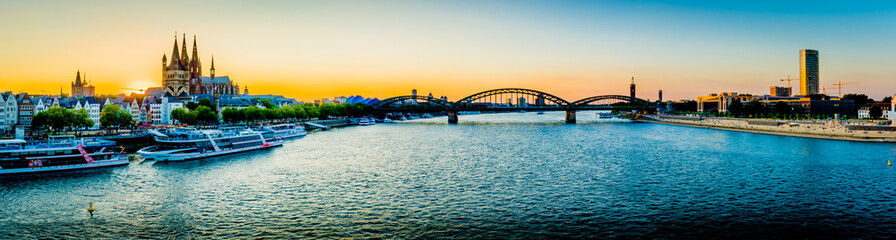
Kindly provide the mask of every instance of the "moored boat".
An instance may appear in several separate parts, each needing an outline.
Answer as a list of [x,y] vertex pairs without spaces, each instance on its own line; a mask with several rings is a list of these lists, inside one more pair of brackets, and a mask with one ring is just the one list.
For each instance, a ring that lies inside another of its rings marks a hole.
[[283,142],[275,137],[273,141],[266,140],[266,135],[273,136],[274,132],[269,130],[259,131],[248,129],[218,130],[198,130],[190,128],[173,128],[164,132],[153,130],[147,131],[153,135],[158,145],[147,147],[139,150],[138,152],[144,159],[153,159],[159,161],[182,161],[236,153],[248,151],[282,146]]
[[263,126],[254,130],[259,131],[269,131],[273,134],[267,134],[262,133],[267,141],[271,141],[281,139],[288,139],[292,138],[303,137],[307,135],[307,133],[304,126],[298,125],[291,123],[283,123],[285,124],[267,125]]
[[374,125],[375,124],[375,120],[371,118],[365,117],[364,117],[360,119],[358,123],[359,125],[364,126]]
[[46,141],[28,141],[17,139],[0,140],[0,175],[12,174],[46,172],[117,166],[130,164],[127,155],[113,141],[92,139],[75,139],[74,136],[64,135],[60,136],[49,136]]

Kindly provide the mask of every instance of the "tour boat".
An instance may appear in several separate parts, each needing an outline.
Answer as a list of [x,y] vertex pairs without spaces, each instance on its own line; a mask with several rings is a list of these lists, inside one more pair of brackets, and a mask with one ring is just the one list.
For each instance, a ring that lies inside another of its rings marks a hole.
[[609,112],[599,112],[595,114],[598,116],[596,117],[601,118],[611,118],[614,116]]
[[66,135],[50,136],[46,141],[27,141],[20,139],[8,139],[0,140],[0,175],[9,174],[29,173],[70,170],[117,166],[129,164],[128,156],[113,141],[92,139],[84,139],[76,140],[74,136]]
[[365,126],[373,125],[375,124],[375,120],[370,118],[364,117],[360,119],[358,123],[360,124],[358,125]]
[[386,116],[383,120],[384,123],[391,123],[393,120],[387,117]]
[[255,131],[269,131],[273,133],[269,136],[265,135],[265,132],[262,133],[267,141],[270,141],[280,139],[285,139],[301,137],[306,136],[307,132],[303,126],[290,123],[284,123],[286,124],[269,125],[263,126]]
[[145,159],[153,159],[159,161],[182,161],[236,153],[282,146],[283,142],[275,136],[272,141],[266,140],[265,135],[274,136],[274,131],[257,131],[250,129],[216,130],[198,130],[190,128],[173,128],[165,131],[150,130],[146,131],[153,135],[158,145],[150,146],[139,150],[138,153]]

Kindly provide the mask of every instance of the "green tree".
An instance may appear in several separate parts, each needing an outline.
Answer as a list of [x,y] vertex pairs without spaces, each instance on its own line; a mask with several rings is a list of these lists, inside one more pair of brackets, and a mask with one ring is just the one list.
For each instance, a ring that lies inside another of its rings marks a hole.
[[235,108],[227,107],[222,111],[222,115],[223,121],[230,123],[235,123],[240,122],[244,120],[244,111]]
[[730,114],[735,117],[736,117],[740,116],[743,112],[743,105],[739,100],[735,99],[729,104],[727,109]]
[[881,117],[883,113],[881,107],[877,105],[872,105],[869,110],[869,114],[872,119],[876,119]]
[[879,102],[882,103],[891,103],[892,101],[892,96],[888,96],[884,98]]
[[132,116],[128,111],[115,104],[109,104],[104,106],[101,112],[100,121],[101,127],[106,128],[113,128],[117,129],[123,126],[127,127],[134,124]]
[[195,112],[196,117],[195,118],[197,123],[200,124],[218,124],[219,122],[216,112],[215,112],[210,108],[204,105],[198,107],[195,111],[191,111],[191,115],[194,112]]
[[246,121],[250,121],[254,123],[255,122],[260,120],[264,120],[265,118],[264,112],[260,108],[253,106],[251,106],[245,109],[244,108],[245,113],[245,117]]
[[319,118],[320,116],[320,111],[318,106],[314,104],[308,103],[301,105],[304,110],[306,114],[306,118]]
[[187,123],[185,122],[186,120],[187,110],[186,110],[183,108],[179,108],[172,110],[170,114],[171,119],[173,119],[181,123]]
[[271,101],[270,99],[263,99],[259,101],[268,109],[272,109],[276,107],[275,106]]
[[205,98],[198,100],[198,105],[201,106],[205,106],[209,108],[214,112],[217,112],[216,106],[212,103],[211,99]]
[[777,102],[774,108],[774,112],[780,116],[785,116],[791,113],[792,109],[791,109],[790,105],[783,101],[778,101],[780,102]]
[[339,115],[339,111],[336,106],[338,106],[336,104],[328,103],[324,104],[320,104],[322,105],[319,107],[319,118],[322,119],[326,119],[332,116],[337,116]]
[[763,112],[762,104],[758,99],[754,99],[749,102],[749,105],[746,111],[747,113],[752,115],[752,117],[754,117],[758,118]]
[[91,118],[90,120],[90,115],[87,109],[82,108],[73,112],[72,119],[72,124],[73,128],[80,129],[85,129],[91,127],[95,125],[95,123]]
[[264,112],[265,119],[270,120],[274,120],[281,119],[282,117],[279,111],[278,112],[276,108],[265,108],[261,110]]
[[842,95],[841,100],[853,100],[854,104],[854,109],[852,110],[857,110],[861,108],[863,106],[868,103],[873,103],[874,101],[864,94],[857,94],[854,93],[850,94]]
[[297,104],[290,107],[292,108],[294,113],[294,117],[297,119],[303,119],[308,118],[308,116],[302,104]]

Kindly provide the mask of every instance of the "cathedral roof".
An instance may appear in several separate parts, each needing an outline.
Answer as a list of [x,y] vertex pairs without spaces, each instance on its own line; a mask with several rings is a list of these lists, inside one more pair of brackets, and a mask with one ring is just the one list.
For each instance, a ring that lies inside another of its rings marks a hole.
[[231,84],[232,82],[229,77],[230,76],[216,76],[215,78],[207,77],[203,77],[205,76],[201,77],[202,83],[204,84],[208,83],[209,84],[215,83],[216,84]]

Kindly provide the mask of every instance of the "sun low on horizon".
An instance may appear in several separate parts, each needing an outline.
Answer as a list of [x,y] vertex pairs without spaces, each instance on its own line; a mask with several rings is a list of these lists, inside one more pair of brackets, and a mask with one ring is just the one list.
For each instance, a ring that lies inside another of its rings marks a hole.
[[885,1],[852,3],[799,1],[784,3],[769,1],[698,2],[658,1],[484,1],[270,1],[132,2],[100,1],[8,1],[0,3],[0,21],[5,37],[0,47],[0,91],[27,92],[33,94],[67,94],[78,72],[95,87],[97,94],[127,94],[162,85],[163,55],[170,60],[176,40],[179,48],[185,41],[191,54],[195,38],[204,76],[208,74],[213,56],[217,76],[225,76],[252,94],[284,95],[301,101],[355,95],[382,98],[409,94],[411,90],[456,99],[488,89],[514,87],[537,89],[570,99],[607,94],[627,94],[630,79],[634,76],[640,98],[655,99],[660,89],[668,99],[689,99],[725,91],[768,95],[769,87],[786,85],[778,79],[799,75],[799,49],[818,49],[820,57],[820,82],[826,88],[837,82],[861,82],[844,88],[844,92],[864,93],[876,99],[896,93],[890,83],[896,78],[896,60],[890,56],[896,51],[896,4]]

